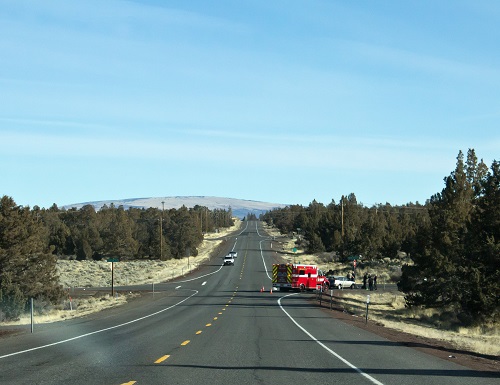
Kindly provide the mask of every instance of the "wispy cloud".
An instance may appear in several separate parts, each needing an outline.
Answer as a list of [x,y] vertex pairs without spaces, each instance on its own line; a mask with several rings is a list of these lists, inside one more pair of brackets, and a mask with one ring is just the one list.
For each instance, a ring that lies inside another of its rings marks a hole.
[[352,53],[363,58],[371,63],[378,63],[393,69],[396,72],[406,71],[427,73],[442,76],[446,78],[451,77],[465,81],[472,79],[490,83],[492,82],[496,83],[500,83],[500,68],[488,66],[461,60],[442,57],[425,53],[376,44],[350,40],[343,40],[337,39],[334,44],[338,44],[342,49]]
[[8,132],[0,131],[0,141],[10,144],[4,151],[4,155],[9,154],[21,155],[29,157],[76,158],[88,158],[105,163],[108,159],[133,159],[137,161],[160,160],[185,163],[200,162],[224,165],[230,160],[231,164],[243,167],[266,167],[271,160],[275,168],[288,168],[338,170],[412,170],[417,172],[434,171],[440,166],[449,167],[449,156],[441,153],[457,152],[448,142],[434,143],[432,148],[424,143],[398,139],[360,138],[353,137],[290,135],[291,136],[236,134],[192,130],[181,135],[164,136],[154,140],[136,135],[132,137],[104,135],[94,136],[68,133],[50,134]]

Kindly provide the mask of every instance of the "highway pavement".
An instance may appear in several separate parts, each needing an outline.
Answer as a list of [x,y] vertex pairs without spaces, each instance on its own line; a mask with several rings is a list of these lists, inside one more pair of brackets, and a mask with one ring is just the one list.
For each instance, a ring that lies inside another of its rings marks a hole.
[[500,384],[499,373],[475,371],[395,343],[330,317],[311,300],[313,293],[271,292],[271,268],[276,254],[271,247],[272,239],[263,232],[259,221],[245,222],[243,230],[230,237],[231,247],[239,253],[234,266],[222,266],[222,254],[189,276],[168,283],[155,285],[155,295],[147,294],[129,304],[78,319],[37,326],[35,332],[20,334],[0,340],[0,384],[96,384],[100,385],[141,384],[343,384],[425,385]]

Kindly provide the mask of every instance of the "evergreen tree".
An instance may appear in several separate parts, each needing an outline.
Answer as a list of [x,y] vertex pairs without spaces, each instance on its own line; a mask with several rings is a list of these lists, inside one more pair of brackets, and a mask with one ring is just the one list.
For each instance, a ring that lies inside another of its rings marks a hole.
[[27,207],[17,206],[12,198],[3,195],[0,201],[0,304],[2,312],[9,318],[18,318],[29,297],[53,302],[59,299],[63,293],[58,283],[56,272],[56,259],[50,252],[45,241],[47,237],[44,227],[39,220],[38,212],[34,213]]
[[495,178],[495,162],[492,167],[492,174],[486,178],[482,164],[478,164],[473,151],[469,151],[466,164],[461,151],[458,156],[456,168],[449,177],[445,178],[445,187],[442,192],[432,197],[430,203],[429,218],[432,226],[422,228],[418,237],[421,241],[417,244],[411,255],[415,265],[403,267],[403,275],[399,285],[400,289],[405,292],[408,305],[413,306],[439,307],[455,312],[459,321],[467,325],[480,322],[497,314],[498,300],[498,280],[493,279],[498,275],[498,265],[485,265],[484,256],[492,255],[495,261],[495,254],[489,254],[487,244],[492,245],[494,251],[498,244],[498,238],[495,242],[495,229],[485,228],[481,224],[495,223],[491,217],[484,216],[486,207],[495,212],[495,192],[498,188],[498,182]]
[[470,230],[466,235],[465,248],[471,262],[471,269],[472,287],[463,300],[463,306],[467,307],[469,317],[481,320],[498,320],[500,315],[500,192],[500,162],[494,161],[491,167],[491,173],[487,173],[482,182],[478,201],[472,214]]
[[72,209],[60,213],[63,223],[69,228],[70,234],[66,239],[66,245],[64,249],[66,251],[66,255],[70,255],[74,254],[78,260],[83,260],[100,259],[103,254],[103,248],[104,244],[100,234],[101,217],[96,212],[92,205],[85,205],[80,210]]
[[325,208],[323,204],[319,203],[314,199],[307,208],[305,212],[306,214],[303,218],[303,222],[300,228],[302,228],[304,232],[304,238],[306,239],[307,243],[306,251],[309,253],[315,253],[320,252],[325,250],[325,247],[320,236],[320,223],[325,212]]
[[382,251],[385,232],[386,227],[385,222],[385,217],[379,207],[373,207],[367,211],[366,219],[360,228],[363,235],[360,244],[360,254],[367,256],[371,256],[380,255]]
[[167,231],[173,257],[179,259],[190,255],[197,256],[197,247],[202,241],[203,237],[199,229],[196,225],[196,214],[189,210],[184,206],[183,206],[172,214],[172,223],[167,229]]
[[121,258],[125,260],[133,259],[137,254],[139,246],[137,242],[132,235],[133,222],[132,222],[122,206],[118,207],[119,208],[111,207],[105,211],[105,217],[104,226],[102,229],[101,235],[103,242],[103,255],[107,258]]
[[342,251],[343,257],[347,257],[350,255],[357,255],[362,253],[362,249],[361,247],[363,235],[361,231],[363,225],[364,215],[364,210],[362,206],[358,204],[357,199],[353,192],[341,201],[341,206],[343,203],[344,221],[343,219],[344,227],[344,233]]
[[61,220],[60,211],[55,204],[47,210],[42,210],[41,215],[41,219],[48,232],[47,242],[54,255],[67,255],[72,254],[73,249],[67,250],[68,240],[71,236],[71,232],[67,225]]

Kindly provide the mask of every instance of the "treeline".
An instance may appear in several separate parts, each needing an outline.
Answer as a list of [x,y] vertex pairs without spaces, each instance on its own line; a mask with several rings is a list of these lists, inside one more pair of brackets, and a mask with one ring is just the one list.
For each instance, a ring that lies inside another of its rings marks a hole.
[[199,246],[203,240],[203,232],[213,232],[220,228],[229,227],[234,224],[231,210],[209,210],[205,207],[186,208],[162,210],[154,208],[145,209],[131,208],[126,210],[122,207],[106,206],[97,211],[90,204],[78,209],[63,210],[54,205],[48,209],[41,209],[36,206],[32,209],[17,205],[11,197],[3,196],[0,201],[0,318],[16,319],[26,306],[29,297],[54,303],[64,294],[59,286],[56,271],[56,262],[58,258],[82,260],[105,260],[111,258],[118,258],[122,260],[146,259],[165,260],[197,255]]
[[401,279],[397,286],[404,292],[407,306],[441,307],[443,311],[455,316],[458,323],[469,325],[498,320],[500,291],[500,167],[499,161],[494,161],[489,169],[483,161],[478,161],[474,150],[470,149],[465,160],[463,152],[459,153],[455,170],[445,179],[445,189],[430,198],[424,205],[412,204],[393,206],[387,203],[368,207],[358,203],[354,194],[344,197],[337,204],[334,200],[326,206],[315,201],[306,207],[296,205],[270,211],[261,217],[268,223],[274,225],[283,233],[298,232],[306,250],[311,253],[326,251],[336,252],[341,261],[352,255],[362,255],[364,260],[381,259],[385,257],[396,258],[403,252],[413,261],[403,266]]
[[363,260],[381,259],[387,257],[396,258],[398,252],[407,249],[418,229],[430,221],[427,205],[409,204],[402,206],[392,206],[388,203],[366,207],[357,201],[356,195],[352,193],[342,197],[338,203],[333,200],[326,206],[313,200],[307,207],[296,205],[275,209],[261,216],[261,219],[276,227],[284,234],[296,233],[301,244],[308,253],[334,252],[340,261],[346,261],[349,256],[362,256]]
[[80,260],[99,260],[109,258],[120,258],[121,260],[146,259],[168,260],[172,258],[179,259],[189,255],[196,256],[198,247],[202,241],[204,232],[213,232],[220,228],[229,227],[234,224],[231,210],[210,210],[198,205],[189,209],[184,206],[178,209],[163,210],[155,208],[133,208],[125,209],[121,206],[103,206],[98,212],[89,204],[80,209],[60,210],[55,206],[47,210],[35,208],[31,212],[46,229],[47,237],[45,238],[52,254],[71,257]]
[[403,206],[392,206],[388,203],[378,205],[368,208],[357,202],[356,196],[352,193],[346,197],[342,197],[338,203],[333,200],[326,206],[313,200],[307,207],[296,205],[275,209],[261,216],[261,219],[276,227],[284,234],[297,233],[299,241],[308,253],[333,252],[337,254],[340,261],[346,261],[347,257],[360,255],[366,260],[380,259],[389,256],[394,259],[398,252],[402,251],[420,226],[429,219],[427,207],[419,204],[410,204]]

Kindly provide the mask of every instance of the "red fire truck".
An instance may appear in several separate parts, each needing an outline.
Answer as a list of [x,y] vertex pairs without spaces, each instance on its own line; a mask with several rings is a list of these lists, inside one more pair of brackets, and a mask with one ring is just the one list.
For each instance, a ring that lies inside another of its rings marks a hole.
[[288,290],[312,290],[321,288],[326,283],[327,279],[322,272],[318,269],[316,265],[288,264],[273,264],[272,275],[272,283],[273,289]]

